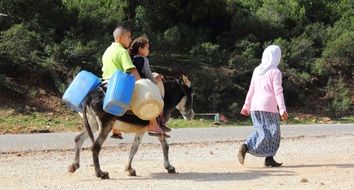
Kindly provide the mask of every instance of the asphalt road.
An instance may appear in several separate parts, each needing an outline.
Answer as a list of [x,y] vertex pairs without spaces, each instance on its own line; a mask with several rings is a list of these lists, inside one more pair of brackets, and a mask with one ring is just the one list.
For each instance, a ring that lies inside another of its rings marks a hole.
[[[54,133],[32,134],[10,134],[0,135],[0,153],[25,152],[49,150],[66,150],[74,148],[74,139],[78,132],[72,132],[68,133]],[[243,141],[250,133],[253,128],[249,126],[247,127],[229,127],[225,128],[221,127],[215,128],[197,128],[173,129],[171,133],[168,133],[172,136],[167,140],[171,144],[181,144],[205,142],[216,142],[239,141]],[[332,124],[310,125],[285,125],[281,126],[282,138],[307,137],[333,136],[350,135],[354,135],[354,123],[350,124]],[[123,134],[124,139],[122,140],[108,138],[108,139],[103,146],[120,146],[130,144],[133,140],[135,134]],[[157,138],[146,135],[145,136],[142,142],[146,143],[159,144]],[[91,143],[87,139],[83,147],[89,147]]]

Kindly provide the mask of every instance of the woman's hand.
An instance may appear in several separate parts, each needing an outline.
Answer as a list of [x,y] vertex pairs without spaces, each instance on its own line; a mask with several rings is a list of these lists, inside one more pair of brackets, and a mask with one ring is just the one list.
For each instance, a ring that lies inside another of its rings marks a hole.
[[288,119],[288,114],[285,110],[282,115],[281,113],[281,119],[285,121],[289,120]]
[[248,109],[244,108],[243,107],[240,113],[245,116],[249,116],[249,114],[250,114]]

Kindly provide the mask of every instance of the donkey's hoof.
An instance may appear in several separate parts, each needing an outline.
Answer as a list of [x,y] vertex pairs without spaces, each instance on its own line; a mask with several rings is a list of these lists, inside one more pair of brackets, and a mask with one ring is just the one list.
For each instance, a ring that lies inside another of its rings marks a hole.
[[80,167],[79,164],[74,164],[74,163],[70,165],[69,164],[68,171],[69,173],[73,173]]
[[176,171],[174,167],[173,166],[169,166],[167,169],[168,173],[176,173]]
[[110,177],[109,178],[109,173],[107,172],[102,172],[100,176],[102,180],[103,179],[109,179]]
[[168,169],[168,173],[176,173],[176,170],[174,169],[170,169],[169,171]]
[[130,168],[131,169],[126,169],[126,170],[128,174],[128,176],[136,176],[136,171],[134,169]]

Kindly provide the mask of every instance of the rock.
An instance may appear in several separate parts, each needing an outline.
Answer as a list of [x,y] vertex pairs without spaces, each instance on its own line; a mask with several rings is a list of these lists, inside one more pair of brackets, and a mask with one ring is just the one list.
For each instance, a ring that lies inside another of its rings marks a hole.
[[306,178],[302,178],[300,182],[303,183],[309,182]]
[[324,117],[321,119],[325,122],[330,122],[332,120],[328,117]]

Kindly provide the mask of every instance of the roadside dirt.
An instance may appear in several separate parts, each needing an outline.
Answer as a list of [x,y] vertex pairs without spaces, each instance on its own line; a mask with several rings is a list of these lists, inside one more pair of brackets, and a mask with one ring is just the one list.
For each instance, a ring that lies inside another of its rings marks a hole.
[[160,146],[149,144],[143,144],[134,159],[133,166],[137,172],[138,177],[128,177],[124,171],[124,167],[127,161],[129,152],[129,145],[117,148],[106,148],[102,150],[101,159],[101,166],[103,170],[109,172],[111,179],[107,180],[102,180],[95,177],[92,162],[91,151],[83,150],[81,157],[81,168],[73,174],[67,173],[67,167],[73,159],[74,151],[32,152],[28,153],[6,154],[0,155],[0,189],[127,189],[167,189],[171,190],[192,189],[280,189],[354,189],[354,135],[345,136],[319,137],[308,137],[283,140],[275,160],[284,162],[284,166],[279,168],[264,168],[263,159],[247,155],[245,165],[240,165],[236,159],[236,152],[240,142],[201,143],[195,144],[180,144],[170,146],[170,160],[172,165],[176,167],[177,174],[169,174],[164,170],[162,152]]

